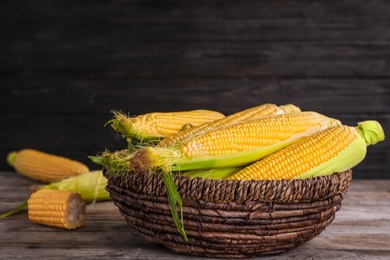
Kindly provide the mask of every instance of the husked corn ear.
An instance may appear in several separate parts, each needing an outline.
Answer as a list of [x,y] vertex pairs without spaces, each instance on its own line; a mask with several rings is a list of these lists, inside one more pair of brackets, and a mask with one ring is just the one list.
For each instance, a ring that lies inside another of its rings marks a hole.
[[28,201],[28,215],[30,220],[36,223],[66,229],[75,229],[82,226],[86,217],[86,204],[78,193],[60,190],[43,190],[45,189],[37,191],[31,195]]
[[7,157],[7,162],[19,173],[29,178],[48,183],[57,181],[79,175],[84,174],[89,172],[89,168],[84,164],[76,160],[72,160],[68,158],[47,153],[38,150],[25,148],[19,151],[10,152]]
[[342,172],[355,166],[365,158],[367,146],[378,142],[384,140],[384,133],[380,124],[375,121],[366,121],[358,124],[358,127],[354,127],[343,125],[328,128],[309,136],[266,157],[246,167],[226,179],[251,180],[274,180],[298,178],[305,178],[317,176],[329,175],[338,172]]
[[303,113],[285,114],[276,116],[260,118],[261,119],[247,121],[223,128],[219,128],[208,132],[203,135],[197,136],[187,141],[181,148],[181,152],[185,157],[206,156],[212,156],[216,155],[229,154],[275,144],[288,139],[297,134],[303,133],[312,129],[318,130],[329,126],[334,123],[326,117],[317,113],[311,112],[301,112]]
[[294,105],[290,104],[279,106],[272,104],[267,103],[254,107],[232,114],[220,119],[197,126],[191,128],[184,131],[180,131],[161,140],[158,144],[159,147],[166,147],[177,144],[182,141],[189,138],[194,135],[200,135],[208,131],[215,129],[232,125],[236,123],[245,121],[251,119],[255,119],[267,116],[282,114],[287,113],[294,113],[301,112],[300,108]]
[[146,147],[139,150],[135,153],[130,163],[133,170],[138,171],[147,171],[156,168],[161,168],[165,171],[172,171],[202,169],[222,167],[234,167],[244,165],[260,159],[304,137],[331,126],[341,124],[338,120],[332,119],[318,113],[312,112],[300,112],[302,113],[285,114],[261,118],[238,123],[230,126],[209,131],[204,134],[198,136],[194,136],[180,145],[176,146],[163,148],[155,147]]
[[222,113],[211,110],[190,110],[192,111],[170,112],[160,112],[148,113],[134,117],[130,117],[118,111],[114,111],[115,119],[110,120],[109,122],[114,130],[120,133],[128,139],[132,139],[150,141],[156,140],[176,133],[185,128],[198,125],[225,117]]

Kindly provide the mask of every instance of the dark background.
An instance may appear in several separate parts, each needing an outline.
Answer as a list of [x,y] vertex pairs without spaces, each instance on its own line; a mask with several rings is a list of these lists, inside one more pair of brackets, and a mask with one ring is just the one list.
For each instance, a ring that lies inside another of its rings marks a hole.
[[[1,123],[0,138],[0,170],[11,170],[4,159],[9,151],[29,147],[83,161],[92,168],[99,168],[86,158],[106,149],[113,150],[124,148],[126,142],[109,127],[102,127],[112,116],[111,109],[121,110],[134,115],[155,111],[174,111],[204,108],[218,110],[227,114],[267,102],[279,104],[293,103],[305,110],[314,110],[339,119],[351,126],[362,120],[375,119],[382,124],[386,132],[390,132],[390,1],[249,1],[245,0],[237,1],[62,1],[13,1],[0,2],[0,106]],[[389,165],[389,143],[386,141],[369,148],[368,157],[355,169],[354,178],[390,178]]]

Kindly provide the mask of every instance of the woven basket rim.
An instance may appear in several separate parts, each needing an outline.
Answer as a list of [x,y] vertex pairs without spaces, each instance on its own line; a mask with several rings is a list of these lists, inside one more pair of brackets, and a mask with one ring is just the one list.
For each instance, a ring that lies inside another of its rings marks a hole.
[[[327,176],[316,177],[304,179],[261,180],[219,180],[195,178],[184,176],[173,176],[174,182],[182,199],[198,200],[202,200],[214,202],[236,202],[251,201],[274,202],[292,202],[321,200],[339,195],[345,193],[352,180],[352,168],[343,172],[337,173]],[[110,184],[142,194],[158,197],[166,197],[167,195],[165,186],[162,180],[162,174],[148,173],[138,173],[129,171],[125,172],[118,176],[112,176],[107,173],[107,169],[103,167],[103,173]]]

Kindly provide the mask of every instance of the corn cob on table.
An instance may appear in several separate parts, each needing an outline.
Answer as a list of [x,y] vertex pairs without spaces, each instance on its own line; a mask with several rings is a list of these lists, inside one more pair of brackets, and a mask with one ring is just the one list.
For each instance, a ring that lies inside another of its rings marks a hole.
[[[0,232],[3,234],[0,239],[0,259],[31,259],[31,255],[38,259],[105,259],[109,258],[114,259],[207,259],[203,257],[182,255],[174,253],[160,245],[147,242],[134,233],[130,227],[126,224],[111,200],[87,205],[87,218],[83,226],[76,230],[65,230],[32,223],[25,212],[0,220]],[[332,224],[321,234],[307,243],[280,256],[256,257],[252,259],[346,259],[388,259],[390,255],[389,243],[390,239],[390,195],[388,191],[390,186],[390,180],[353,180],[351,185],[343,201],[342,210],[336,213],[337,216]],[[37,182],[11,172],[0,172],[0,212],[5,212],[12,209],[29,196],[25,188]]]

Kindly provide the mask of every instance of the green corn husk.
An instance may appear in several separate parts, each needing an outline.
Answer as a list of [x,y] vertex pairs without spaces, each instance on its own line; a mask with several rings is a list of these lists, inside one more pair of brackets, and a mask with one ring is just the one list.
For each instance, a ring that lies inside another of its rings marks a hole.
[[[174,183],[174,181],[171,173],[163,173],[163,182],[167,190],[167,195],[169,204],[171,208],[171,213],[178,231],[182,236],[184,240],[188,242],[188,238],[184,229],[184,218],[182,208],[182,201],[179,193]],[[179,212],[177,211],[180,211],[180,218],[179,216]]]
[[76,176],[71,178],[65,179],[61,181],[52,183],[42,186],[38,186],[38,189],[44,189],[65,190],[79,193],[85,202],[92,203],[98,201],[109,200],[111,199],[108,192],[106,191],[107,179],[103,175],[102,170],[96,170],[83,175]]
[[4,218],[17,213],[20,211],[25,210],[29,209],[28,208],[27,202],[25,202],[21,204],[16,207],[16,208],[1,215],[0,218]]

